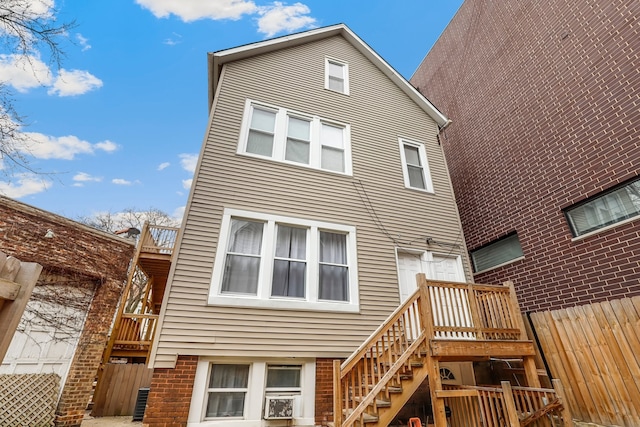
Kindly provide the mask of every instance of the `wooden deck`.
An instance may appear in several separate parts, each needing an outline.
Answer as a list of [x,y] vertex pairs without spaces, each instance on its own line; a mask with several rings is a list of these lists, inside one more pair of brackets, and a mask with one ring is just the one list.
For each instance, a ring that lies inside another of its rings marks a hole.
[[[334,422],[336,427],[387,426],[423,382],[428,379],[434,418],[436,427],[501,426],[571,426],[571,418],[563,404],[560,389],[541,389],[534,359],[535,351],[533,343],[528,339],[512,283],[498,286],[432,281],[427,281],[424,274],[418,274],[418,290],[388,318],[344,363],[334,361]],[[440,361],[475,361],[515,357],[523,359],[525,375],[529,388],[514,388],[508,382],[487,388],[444,388],[440,376]],[[456,418],[446,417],[445,406],[456,409]]]
[[146,362],[155,333],[159,313],[166,286],[179,229],[172,227],[157,226],[145,224],[139,238],[138,244],[130,270],[127,282],[116,317],[109,341],[104,353],[103,364],[107,364],[112,357],[135,359],[139,362]]

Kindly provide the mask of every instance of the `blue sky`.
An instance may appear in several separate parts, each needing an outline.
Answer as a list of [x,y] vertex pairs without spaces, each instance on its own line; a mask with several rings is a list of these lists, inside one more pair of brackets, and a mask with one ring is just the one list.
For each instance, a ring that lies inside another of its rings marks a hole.
[[321,26],[345,23],[408,80],[464,0],[335,1],[331,0],[302,0],[298,2],[250,0],[120,0],[98,1],[76,0],[30,0],[43,14],[55,7],[58,22],[77,21],[63,48],[66,53],[61,69],[50,67],[34,53],[35,71],[15,63],[12,53],[0,50],[0,80],[13,87],[15,106],[29,125],[21,130],[38,143],[27,154],[30,166],[47,174],[14,173],[10,180],[0,177],[0,193],[32,205],[73,219],[105,212],[115,213],[128,208],[143,210],[156,208],[179,217],[186,203],[196,161],[207,126],[207,53]]

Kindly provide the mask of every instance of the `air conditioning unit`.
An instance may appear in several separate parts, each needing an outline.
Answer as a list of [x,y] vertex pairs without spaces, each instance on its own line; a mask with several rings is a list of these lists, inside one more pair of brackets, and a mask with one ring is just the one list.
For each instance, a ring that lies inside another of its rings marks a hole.
[[274,396],[266,396],[265,400],[264,419],[268,420],[287,419],[292,419],[294,416],[294,405],[295,407],[296,396],[272,395]]

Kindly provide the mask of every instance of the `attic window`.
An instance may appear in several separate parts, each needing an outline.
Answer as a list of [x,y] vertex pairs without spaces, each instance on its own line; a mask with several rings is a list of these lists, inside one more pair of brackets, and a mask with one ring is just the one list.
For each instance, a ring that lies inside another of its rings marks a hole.
[[325,88],[334,91],[349,95],[348,64],[342,61],[329,58],[325,58]]

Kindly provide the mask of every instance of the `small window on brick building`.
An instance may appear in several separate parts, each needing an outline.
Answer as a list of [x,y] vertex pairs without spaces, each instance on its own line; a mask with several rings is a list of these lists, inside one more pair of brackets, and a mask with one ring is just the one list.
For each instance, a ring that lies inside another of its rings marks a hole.
[[518,260],[524,256],[520,242],[517,234],[514,233],[492,242],[477,249],[471,251],[471,256],[475,273],[487,270]]
[[564,211],[571,230],[574,237],[578,237],[589,233],[626,220],[640,216],[640,177],[590,198],[578,204],[568,208]]

